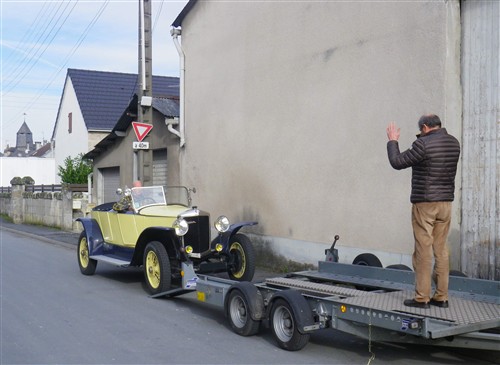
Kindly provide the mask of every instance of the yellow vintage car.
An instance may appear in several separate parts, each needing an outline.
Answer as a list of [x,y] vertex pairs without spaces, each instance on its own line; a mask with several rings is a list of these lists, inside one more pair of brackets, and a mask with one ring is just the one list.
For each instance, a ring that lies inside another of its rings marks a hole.
[[79,267],[82,274],[91,276],[95,273],[98,260],[122,267],[142,266],[147,287],[151,295],[156,295],[173,290],[181,285],[183,266],[189,265],[196,274],[227,272],[230,279],[240,281],[251,281],[255,271],[255,254],[253,246],[248,236],[239,232],[242,227],[256,225],[254,221],[230,224],[226,216],[221,216],[213,222],[217,235],[211,240],[210,214],[191,205],[191,193],[196,190],[180,186],[172,187],[152,186],[118,190],[121,197],[120,202],[106,203],[95,207],[91,212],[90,217],[77,219],[82,223],[83,230],[79,238],[77,255]]

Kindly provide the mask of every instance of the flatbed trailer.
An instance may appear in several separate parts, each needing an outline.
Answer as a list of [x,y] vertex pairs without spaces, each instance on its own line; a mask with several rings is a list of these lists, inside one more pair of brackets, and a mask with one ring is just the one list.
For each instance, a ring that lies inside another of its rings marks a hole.
[[311,333],[317,330],[330,328],[355,335],[376,342],[395,342],[500,351],[500,282],[462,277],[450,276],[449,291],[449,308],[432,307],[425,309],[404,306],[403,301],[414,296],[414,273],[411,271],[320,261],[317,270],[291,273],[283,277],[269,278],[257,283],[238,282],[214,276],[196,275],[189,265],[184,264],[182,287],[155,295],[172,297],[195,291],[199,301],[223,308],[233,331],[240,335],[248,336],[257,334],[261,324],[271,329],[279,347],[292,351],[299,350],[307,344]]

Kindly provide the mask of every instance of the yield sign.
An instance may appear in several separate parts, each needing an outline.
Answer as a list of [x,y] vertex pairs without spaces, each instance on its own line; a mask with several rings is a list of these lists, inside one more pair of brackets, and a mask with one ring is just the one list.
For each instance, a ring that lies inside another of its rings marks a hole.
[[132,125],[134,129],[136,135],[139,142],[141,142],[151,130],[153,127],[153,125],[145,123],[133,122],[132,121]]

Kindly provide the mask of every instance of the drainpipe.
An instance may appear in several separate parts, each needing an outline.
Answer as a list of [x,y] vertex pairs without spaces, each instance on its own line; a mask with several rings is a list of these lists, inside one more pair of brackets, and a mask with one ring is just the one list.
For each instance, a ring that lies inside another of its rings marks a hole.
[[[180,145],[181,149],[185,144],[184,111],[184,103],[185,97],[184,93],[185,67],[185,57],[184,52],[181,46],[178,38],[181,34],[181,28],[171,28],[171,36],[179,54],[180,62],[180,102],[179,123]],[[169,125],[169,130],[175,134],[170,128],[174,129]]]
[[169,131],[173,134],[180,138],[181,138],[181,133],[172,126],[177,125],[179,124],[179,119],[177,118],[172,119],[168,118],[165,118],[165,123]]

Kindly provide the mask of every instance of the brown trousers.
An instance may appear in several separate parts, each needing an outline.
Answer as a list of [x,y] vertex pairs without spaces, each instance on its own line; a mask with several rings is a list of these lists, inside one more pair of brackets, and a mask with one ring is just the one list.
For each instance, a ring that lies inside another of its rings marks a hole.
[[[447,240],[451,219],[451,202],[425,202],[412,204],[412,221],[415,243],[414,252],[412,258],[413,266],[415,273],[415,300],[421,302],[428,302],[431,297],[431,282],[433,276],[436,282],[436,289],[432,298],[439,301],[448,300],[449,264],[449,254]],[[433,256],[434,258],[434,269],[433,266]]]

